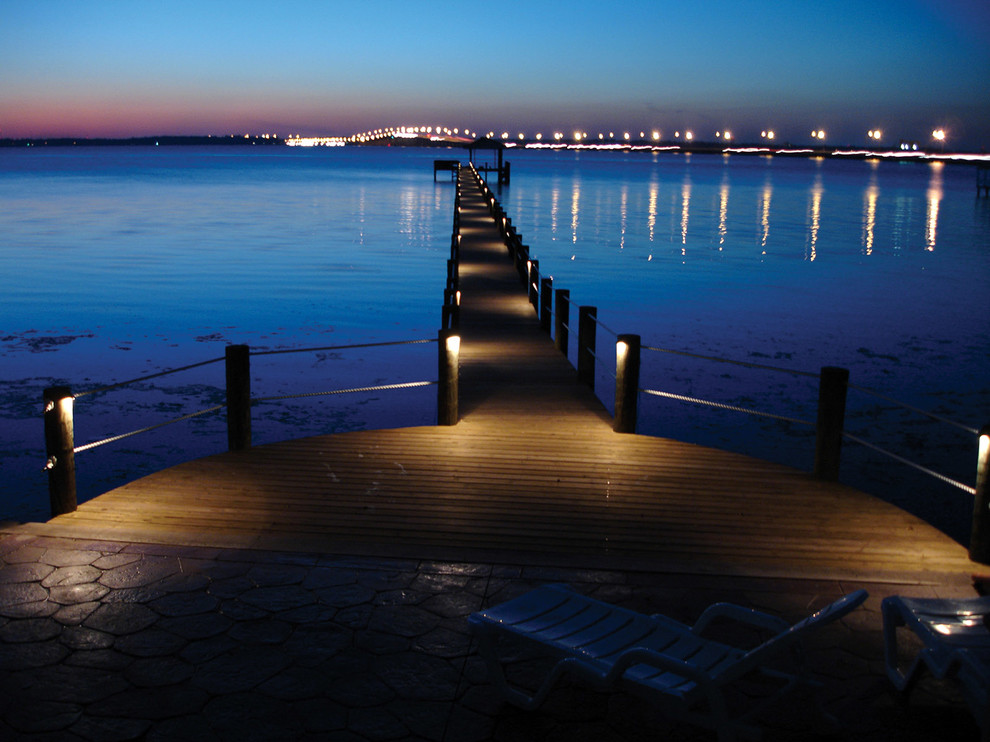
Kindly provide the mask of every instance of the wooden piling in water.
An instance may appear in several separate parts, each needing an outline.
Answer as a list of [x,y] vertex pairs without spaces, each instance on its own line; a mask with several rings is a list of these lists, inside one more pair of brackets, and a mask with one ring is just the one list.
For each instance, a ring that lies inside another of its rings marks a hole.
[[615,405],[613,424],[613,431],[623,433],[636,433],[637,409],[639,387],[641,338],[636,334],[622,334],[617,337],[616,348],[616,372]]
[[990,564],[990,480],[990,432],[990,423],[981,429],[979,434],[977,467],[971,535],[969,549],[969,556],[972,560],[986,564]]
[[230,451],[245,450],[251,447],[251,414],[250,351],[248,345],[232,345],[225,348],[225,364],[227,411],[228,447]]
[[578,378],[594,390],[595,383],[596,318],[597,309],[593,306],[579,306],[579,328],[577,358],[578,364]]
[[539,312],[541,329],[549,335],[551,331],[552,303],[553,292],[552,291],[552,277],[545,277],[541,279],[539,297]]
[[539,293],[538,289],[539,273],[539,260],[528,260],[528,274],[527,283],[528,295],[530,303],[534,308],[538,310]]
[[57,386],[45,389],[43,393],[44,403],[44,428],[51,513],[52,517],[75,511],[77,507],[74,454],[73,409],[73,396],[70,388],[66,386]]
[[569,300],[569,290],[565,289],[556,289],[555,294],[555,323],[554,338],[555,348],[566,356],[568,352]]
[[847,369],[836,367],[822,367],[820,374],[819,401],[816,429],[816,446],[814,466],[814,476],[818,479],[829,481],[838,481],[845,408],[848,385],[849,373]]
[[438,336],[438,425],[452,426],[457,424],[459,416],[458,404],[459,400],[459,357],[460,335],[453,329],[441,329]]

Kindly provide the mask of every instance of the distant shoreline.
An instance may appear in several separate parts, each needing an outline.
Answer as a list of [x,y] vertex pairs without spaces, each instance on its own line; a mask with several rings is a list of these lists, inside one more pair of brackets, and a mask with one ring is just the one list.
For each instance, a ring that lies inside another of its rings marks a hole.
[[[695,154],[741,154],[792,157],[827,157],[839,159],[881,159],[911,161],[939,160],[968,163],[990,163],[990,155],[983,152],[942,152],[921,149],[911,150],[869,150],[861,148],[832,146],[755,145],[729,145],[725,143],[698,142],[686,143],[634,141],[620,144],[551,144],[530,140],[507,142],[507,155],[515,150],[542,149],[550,150],[648,152]],[[286,140],[269,135],[165,135],[123,138],[46,137],[30,138],[0,138],[0,148],[39,148],[161,146],[171,147],[182,146],[286,146]],[[447,149],[466,149],[466,142],[397,138],[364,142],[348,142],[347,146],[409,147]]]

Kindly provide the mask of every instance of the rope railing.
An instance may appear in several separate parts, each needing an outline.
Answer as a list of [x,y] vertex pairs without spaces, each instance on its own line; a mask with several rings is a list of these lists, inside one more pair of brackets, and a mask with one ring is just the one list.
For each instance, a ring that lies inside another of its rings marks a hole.
[[148,426],[125,433],[116,435],[73,448],[74,453],[80,453],[139,434],[149,432],[153,430],[190,419],[214,412],[224,408],[226,406],[222,404],[210,407],[200,411],[187,414],[180,417]]
[[[457,345],[449,343],[452,332],[444,328],[436,339],[422,339],[259,351],[252,354],[246,345],[227,346],[225,357],[201,362],[144,376],[91,390],[76,395],[66,386],[46,388],[45,393],[45,420],[46,461],[43,469],[48,472],[53,516],[76,510],[75,455],[138,435],[225,409],[227,413],[228,448],[237,450],[250,447],[250,407],[257,403],[322,396],[410,389],[439,385],[438,400],[438,423],[447,425],[456,423]],[[295,394],[289,394],[252,398],[250,394],[250,357],[306,352],[316,352],[418,345],[439,342],[442,338],[447,346],[439,358],[439,380],[410,381]],[[226,402],[180,416],[76,446],[73,439],[73,401],[78,398],[214,363],[220,360],[226,361]]]
[[868,442],[858,437],[848,433],[843,433],[843,437],[849,440],[886,456],[905,465],[928,475],[938,480],[955,487],[971,495],[976,495],[976,488],[959,482],[949,477],[924,466],[916,463],[876,445]]
[[792,374],[792,375],[818,378],[819,374],[814,372],[810,372],[791,369],[769,365],[705,355],[689,352],[643,345],[642,349],[656,352],[677,355],[696,359],[736,365],[749,368],[779,372]]
[[288,354],[308,352],[321,352],[379,347],[433,343],[437,342],[437,338],[427,338],[405,341],[392,341],[330,346],[284,349],[261,351],[251,351],[250,355],[255,357],[271,355]]
[[438,381],[415,381],[381,385],[334,390],[262,397],[252,399],[252,403],[257,403],[323,396],[327,396],[354,393],[364,393],[378,391],[418,388],[438,384]]
[[204,366],[223,361],[224,356],[183,366],[119,382],[113,384],[98,388],[73,394],[74,399],[79,399],[89,395],[106,392],[132,384],[157,378]]
[[947,424],[974,435],[978,435],[980,430],[952,420],[936,414],[889,397],[867,388],[856,385],[849,384],[849,388],[878,398],[907,410],[920,414],[933,420]]
[[736,406],[714,401],[651,389],[640,388],[639,391],[649,395],[667,398],[683,402],[701,405],[729,411],[733,411],[801,425],[814,426],[814,422],[797,418]]
[[597,324],[612,335],[618,337],[620,333],[617,332],[606,325],[602,321],[598,319],[597,314],[591,316]]

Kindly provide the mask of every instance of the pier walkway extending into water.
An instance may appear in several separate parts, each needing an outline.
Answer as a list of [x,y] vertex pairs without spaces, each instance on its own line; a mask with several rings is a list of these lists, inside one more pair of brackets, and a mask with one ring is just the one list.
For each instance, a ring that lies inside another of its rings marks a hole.
[[113,490],[44,525],[47,533],[95,538],[207,546],[280,549],[462,559],[538,560],[590,566],[636,566],[682,572],[816,578],[909,575],[926,582],[971,568],[965,549],[914,517],[871,496],[794,469],[727,452],[661,438],[613,433],[610,415],[541,328],[472,173],[461,178],[459,253],[460,420],[457,425],[349,432],[270,444],[184,463]]
[[[857,586],[870,588],[870,603],[825,636],[815,655],[830,677],[828,694],[855,739],[927,739],[934,728],[974,729],[958,701],[938,698],[913,715],[883,699],[879,600],[890,592],[955,598],[973,593],[966,549],[918,519],[869,495],[788,467],[672,440],[613,432],[610,415],[541,329],[475,182],[465,176],[460,204],[460,419],[456,425],[329,434],[225,453],[178,465],[110,491],[47,523],[0,527],[0,664],[8,673],[2,689],[0,732],[30,735],[68,729],[80,738],[108,733],[166,739],[208,733],[231,739],[346,733],[361,739],[625,739],[654,738],[658,721],[568,688],[537,715],[504,709],[494,698],[466,635],[466,614],[546,580],[564,580],[607,600],[692,620],[705,602],[729,598],[796,617]],[[792,739],[807,722],[800,712],[782,720],[770,739]],[[676,726],[670,739],[696,739],[696,730]]]

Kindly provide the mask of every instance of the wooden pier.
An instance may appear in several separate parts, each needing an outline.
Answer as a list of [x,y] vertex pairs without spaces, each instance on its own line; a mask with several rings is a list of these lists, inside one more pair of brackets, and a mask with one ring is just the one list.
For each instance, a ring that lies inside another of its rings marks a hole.
[[50,522],[20,527],[53,536],[169,544],[577,566],[731,576],[825,579],[939,585],[964,578],[979,567],[970,561],[964,548],[920,520],[869,495],[790,468],[731,453],[660,438],[612,432],[612,418],[543,329],[472,176],[464,174],[460,209],[459,288],[460,378],[459,421],[456,425],[363,431],[312,437],[230,452],[181,464],[111,491]]

